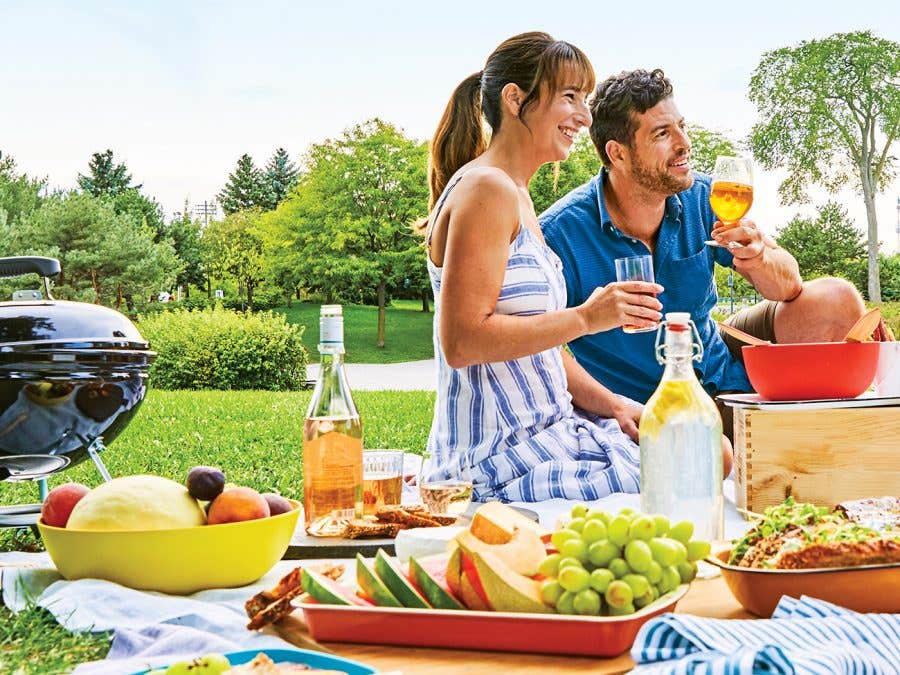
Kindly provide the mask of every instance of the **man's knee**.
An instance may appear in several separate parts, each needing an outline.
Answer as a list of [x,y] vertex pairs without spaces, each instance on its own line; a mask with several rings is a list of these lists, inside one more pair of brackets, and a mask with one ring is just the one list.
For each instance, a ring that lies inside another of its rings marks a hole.
[[834,277],[823,277],[808,282],[804,282],[801,294],[798,299],[807,294],[807,300],[816,304],[830,307],[841,314],[849,315],[853,314],[860,315],[866,308],[861,294],[853,284],[845,279]]
[[852,283],[836,277],[824,277],[803,283],[802,293],[794,301],[781,303],[775,316],[777,342],[825,342],[842,340],[847,331],[865,311],[865,305],[861,295]]

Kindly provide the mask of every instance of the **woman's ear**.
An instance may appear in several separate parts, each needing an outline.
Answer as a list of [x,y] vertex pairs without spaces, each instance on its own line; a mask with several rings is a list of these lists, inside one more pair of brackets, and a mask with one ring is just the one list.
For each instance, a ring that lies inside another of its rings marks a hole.
[[514,117],[519,117],[520,109],[525,97],[523,90],[519,86],[511,82],[504,85],[501,91],[501,99],[503,108]]

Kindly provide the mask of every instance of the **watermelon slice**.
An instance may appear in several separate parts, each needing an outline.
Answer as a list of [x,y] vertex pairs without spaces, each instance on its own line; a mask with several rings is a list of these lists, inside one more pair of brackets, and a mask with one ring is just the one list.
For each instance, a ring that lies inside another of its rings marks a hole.
[[329,578],[310,570],[303,568],[301,575],[301,582],[304,590],[317,602],[323,604],[370,606],[374,604],[358,597],[351,589],[345,587]]
[[390,607],[402,607],[402,605],[370,567],[366,562],[362,555],[357,553],[357,582],[363,591],[377,606]]
[[387,555],[382,548],[376,552],[374,567],[376,573],[387,588],[404,607],[429,609],[430,607],[425,598],[407,578],[403,573],[398,563]]
[[464,610],[465,608],[452,593],[448,584],[446,575],[449,556],[443,555],[425,557],[420,560],[410,557],[409,562],[409,569],[410,579],[422,593],[433,607],[437,609],[456,610]]

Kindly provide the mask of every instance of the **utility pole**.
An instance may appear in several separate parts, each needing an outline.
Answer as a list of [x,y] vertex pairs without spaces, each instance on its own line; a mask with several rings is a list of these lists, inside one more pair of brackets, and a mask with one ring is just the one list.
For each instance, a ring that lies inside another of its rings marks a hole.
[[733,269],[729,268],[728,284],[729,288],[730,302],[730,315],[734,315],[734,290]]
[[204,227],[208,226],[210,218],[211,217],[215,218],[217,210],[216,202],[212,200],[209,201],[205,200],[200,204],[195,205],[194,210],[195,215],[204,221]]
[[900,254],[900,196],[898,196],[897,201],[897,212],[896,231],[897,245],[896,249],[896,253]]

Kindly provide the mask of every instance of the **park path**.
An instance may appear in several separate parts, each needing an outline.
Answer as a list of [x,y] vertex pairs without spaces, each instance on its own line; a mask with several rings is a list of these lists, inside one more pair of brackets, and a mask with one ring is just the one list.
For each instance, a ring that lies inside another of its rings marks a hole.
[[[345,367],[350,388],[355,391],[390,390],[400,390],[404,391],[421,390],[435,391],[436,387],[436,367],[434,359],[388,364],[346,364]],[[317,380],[320,363],[312,363],[307,366],[307,380]]]

